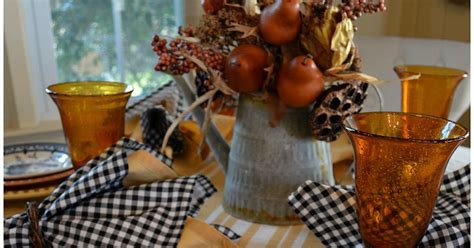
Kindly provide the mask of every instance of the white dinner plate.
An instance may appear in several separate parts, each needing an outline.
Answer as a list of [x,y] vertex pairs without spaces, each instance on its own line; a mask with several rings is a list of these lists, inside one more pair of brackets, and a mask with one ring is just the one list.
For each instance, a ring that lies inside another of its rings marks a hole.
[[45,176],[69,170],[73,168],[73,166],[65,144],[57,143],[32,143],[30,144],[21,144],[5,146],[4,149],[4,179],[7,180],[24,179]]

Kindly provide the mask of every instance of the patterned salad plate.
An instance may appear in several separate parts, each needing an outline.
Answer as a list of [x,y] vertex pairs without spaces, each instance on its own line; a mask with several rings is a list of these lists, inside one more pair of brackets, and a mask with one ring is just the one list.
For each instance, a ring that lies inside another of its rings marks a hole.
[[4,149],[4,181],[6,187],[8,183],[14,183],[23,185],[24,183],[41,181],[42,182],[49,178],[53,180],[66,177],[72,173],[73,166],[65,144],[57,143],[34,143],[32,144],[21,144],[5,146]]

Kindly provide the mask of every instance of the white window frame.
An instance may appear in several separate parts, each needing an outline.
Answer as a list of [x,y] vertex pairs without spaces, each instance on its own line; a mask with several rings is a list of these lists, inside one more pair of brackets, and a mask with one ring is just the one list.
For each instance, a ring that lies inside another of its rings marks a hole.
[[[57,81],[57,67],[55,56],[53,33],[52,29],[51,10],[48,0],[5,0],[5,17],[5,51],[8,55],[8,63],[10,68],[11,82],[15,106],[4,106],[16,108],[16,119],[17,127],[4,130],[5,138],[34,133],[61,130],[61,125],[57,109],[53,102],[45,92],[47,86]],[[184,0],[174,0],[176,18],[179,25],[184,23]]]

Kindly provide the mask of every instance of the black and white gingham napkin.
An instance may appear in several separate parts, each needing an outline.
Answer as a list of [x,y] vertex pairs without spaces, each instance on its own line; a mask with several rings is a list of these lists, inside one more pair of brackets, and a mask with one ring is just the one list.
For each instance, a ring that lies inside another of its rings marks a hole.
[[[329,186],[310,181],[307,181],[288,197],[289,203],[308,228],[318,237],[323,244],[329,247],[362,247],[362,241],[358,230],[355,194],[353,187]],[[429,227],[418,247],[469,247],[470,241],[470,164],[458,170],[445,175]]]
[[[98,157],[88,163],[72,175],[38,206],[38,212],[40,217],[39,226],[45,240],[54,247],[74,246],[81,247],[97,246],[124,247],[175,247],[178,243],[187,216],[195,216],[203,202],[216,191],[209,179],[202,175],[197,175],[159,182],[124,188],[122,182],[128,172],[127,156],[133,152],[142,149],[154,155],[169,167],[172,161],[151,148],[130,139],[124,138],[108,149]],[[30,226],[26,212],[7,219],[4,223],[4,243],[6,247],[16,247],[31,246],[28,236]],[[216,228],[232,239],[240,237],[227,228]]]

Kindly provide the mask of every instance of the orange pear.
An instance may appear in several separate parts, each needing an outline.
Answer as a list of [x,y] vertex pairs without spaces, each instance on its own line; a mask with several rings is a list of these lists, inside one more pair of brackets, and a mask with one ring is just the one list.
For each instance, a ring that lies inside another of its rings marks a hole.
[[227,58],[224,75],[228,86],[235,91],[247,93],[256,91],[261,89],[265,80],[267,73],[264,69],[268,66],[268,55],[265,49],[254,45],[244,44],[237,47],[231,52]]
[[282,45],[287,44],[295,40],[298,36],[300,32],[302,22],[299,10],[299,4],[300,0],[276,0],[275,2],[264,9],[261,14],[259,24],[259,29],[262,36],[265,41],[274,45]]
[[281,99],[287,106],[295,108],[305,107],[313,103],[316,99],[324,90],[324,77],[322,73],[316,65],[311,55],[302,55],[292,59],[289,63],[285,64],[280,68],[276,86],[278,94]]

